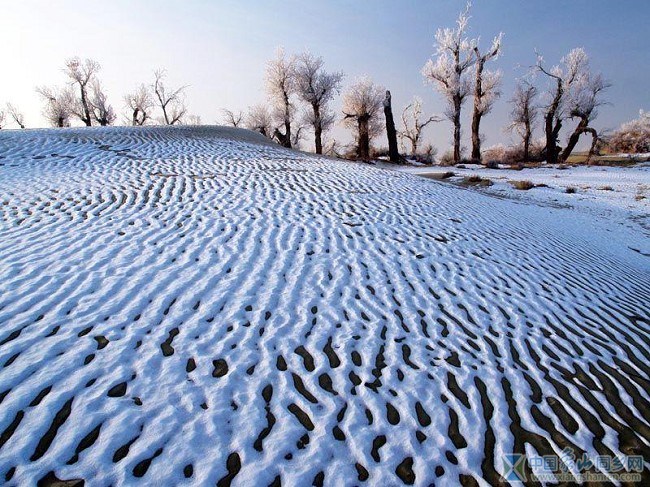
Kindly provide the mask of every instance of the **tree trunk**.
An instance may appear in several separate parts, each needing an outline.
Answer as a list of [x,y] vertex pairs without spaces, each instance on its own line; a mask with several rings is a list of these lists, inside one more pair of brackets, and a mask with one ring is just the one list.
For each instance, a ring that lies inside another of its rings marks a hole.
[[57,122],[57,126],[60,128],[63,128],[64,126],[64,119],[63,117],[59,117]]
[[390,91],[387,90],[384,102],[384,111],[386,123],[386,129],[389,147],[389,160],[394,163],[400,163],[400,157],[398,148],[397,135],[393,116],[392,112],[391,97]]
[[286,135],[281,133],[279,129],[275,128],[274,135],[277,139],[281,146],[289,148],[291,148],[291,144],[290,140],[286,140],[289,138]]
[[454,150],[453,159],[455,164],[459,163],[461,159],[461,122],[460,118],[461,112],[461,99],[459,95],[455,95],[453,99],[454,112],[453,114],[454,136]]
[[81,93],[81,101],[84,112],[84,117],[82,120],[85,124],[87,126],[91,126],[92,122],[87,100],[85,87],[82,85],[80,89]]
[[546,117],[545,125],[546,143],[546,161],[550,164],[554,164],[558,162],[558,157],[561,149],[557,146],[558,135],[562,125],[561,121],[556,121],[554,125],[554,114],[549,113]]
[[139,125],[138,120],[138,118],[139,108],[135,108],[133,112],[132,121],[132,125],[135,126]]
[[471,127],[472,133],[472,152],[471,159],[480,163],[481,161],[481,143],[480,139],[479,130],[482,115],[475,106],[473,115]]
[[532,136],[532,132],[530,116],[529,107],[527,102],[524,108],[524,125],[525,129],[524,138],[524,151],[523,158],[524,162],[528,162],[530,158],[530,141]]
[[291,140],[291,123],[289,120],[285,120],[285,133],[283,137],[282,144],[283,146],[287,148],[291,148],[292,147]]
[[598,134],[596,130],[590,127],[585,127],[584,132],[590,133],[592,136],[592,142],[588,155],[587,161],[588,163],[595,154],[596,154],[597,150],[597,146],[599,139]]
[[280,140],[283,147],[290,148],[292,147],[291,140],[291,116],[290,107],[291,107],[288,93],[284,92],[284,111],[285,109],[284,118],[284,122],[285,132],[283,136]]
[[560,162],[566,162],[566,161],[574,149],[578,142],[581,134],[584,132],[588,125],[588,120],[582,117],[573,133],[570,136],[566,147],[561,155]]
[[316,103],[312,103],[312,106],[314,114],[314,122],[315,144],[315,148],[316,154],[322,154],[322,122],[320,114],[320,106]]
[[553,164],[557,163],[559,150],[557,143],[558,136],[562,125],[560,120],[555,121],[555,115],[559,107],[563,94],[562,80],[558,78],[557,81],[557,87],[555,97],[546,114],[545,119],[546,152],[546,163]]
[[482,74],[485,62],[485,58],[480,56],[477,48],[475,48],[477,58],[474,97],[474,107],[471,127],[472,149],[471,159],[480,163],[481,159],[480,122],[483,114],[481,108],[481,104],[484,94],[482,90]]
[[163,104],[162,107],[163,114],[166,125],[170,125],[169,120],[166,109],[166,105]]
[[357,155],[359,159],[368,161],[370,159],[369,152],[369,132],[368,128],[369,118],[366,116],[362,116],[358,118],[358,142]]

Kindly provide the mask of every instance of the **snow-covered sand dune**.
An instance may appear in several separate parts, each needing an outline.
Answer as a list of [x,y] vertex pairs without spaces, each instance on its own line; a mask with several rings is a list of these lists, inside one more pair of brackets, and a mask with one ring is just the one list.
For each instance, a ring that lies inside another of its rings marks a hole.
[[505,453],[559,454],[568,445],[578,455],[641,455],[650,463],[650,258],[629,249],[622,233],[613,234],[570,210],[535,206],[493,197],[416,176],[279,149],[247,131],[186,127],[43,130],[0,133],[0,478],[14,485],[32,485],[41,478],[84,479],[88,485],[130,484],[305,485],[397,484],[442,485],[498,483]]

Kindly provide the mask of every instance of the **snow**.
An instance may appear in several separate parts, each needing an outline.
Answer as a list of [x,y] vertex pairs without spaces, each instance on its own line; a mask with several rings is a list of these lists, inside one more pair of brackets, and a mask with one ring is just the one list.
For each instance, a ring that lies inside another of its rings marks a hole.
[[[10,484],[31,485],[51,472],[59,479],[84,479],[89,485],[152,484],[268,485],[279,479],[284,485],[401,484],[493,483],[503,471],[502,455],[514,452],[560,453],[567,443],[591,455],[639,452],[649,462],[650,258],[641,252],[643,228],[619,223],[630,202],[607,203],[616,219],[598,218],[580,206],[503,198],[410,174],[281,149],[249,131],[210,127],[28,130],[0,133],[0,475]],[[635,188],[623,172],[607,171],[613,186]]]
[[[452,183],[461,183],[463,178],[474,174],[488,179],[494,184],[479,189],[485,193],[544,206],[567,208],[573,213],[579,213],[589,217],[591,225],[600,225],[616,239],[621,246],[629,245],[650,254],[650,164],[644,163],[629,167],[595,166],[545,166],[538,168],[525,168],[521,170],[503,169],[488,169],[482,166],[469,164],[463,168],[453,167],[433,167],[392,166],[393,168],[415,174],[432,176],[450,171],[456,175],[445,180]],[[512,184],[517,181],[529,181],[538,186],[528,191],[516,190]],[[576,193],[567,193],[567,188],[574,188]],[[621,233],[621,226],[626,229]]]

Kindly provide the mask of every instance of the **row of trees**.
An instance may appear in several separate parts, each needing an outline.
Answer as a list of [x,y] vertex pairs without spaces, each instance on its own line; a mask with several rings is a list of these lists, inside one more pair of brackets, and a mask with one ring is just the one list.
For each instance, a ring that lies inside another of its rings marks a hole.
[[[599,135],[591,124],[598,114],[597,108],[604,103],[601,95],[610,85],[602,76],[591,71],[587,54],[581,47],[568,52],[559,65],[548,68],[538,53],[536,62],[520,80],[510,101],[512,106],[510,130],[521,136],[523,161],[532,160],[531,145],[537,119],[542,115],[546,147],[535,157],[554,163],[567,160],[583,134],[592,135],[592,152],[597,146]],[[313,130],[316,153],[323,152],[322,134],[332,126],[336,118],[329,107],[329,103],[340,91],[343,73],[328,73],[323,68],[323,59],[307,53],[287,58],[281,50],[276,58],[267,64],[266,82],[271,112],[263,105],[255,105],[246,115],[225,110],[225,122],[237,126],[241,124],[275,139],[287,148],[296,145],[307,126]],[[480,127],[483,119],[501,96],[502,72],[488,68],[490,62],[498,59],[502,52],[503,32],[496,35],[486,50],[482,49],[478,40],[467,37],[470,4],[457,19],[456,27],[440,29],[435,33],[436,51],[422,69],[423,78],[442,95],[447,105],[444,115],[453,125],[453,163],[461,161],[461,111],[467,100],[473,98],[471,125],[471,160],[480,162],[482,158]],[[395,129],[390,104],[390,93],[367,77],[355,81],[343,94],[342,122],[354,132],[357,158],[369,158],[369,141],[386,129],[392,161]],[[397,133],[403,144],[409,143],[411,155],[417,155],[423,131],[428,125],[443,120],[439,115],[423,116],[421,100],[416,98],[405,107],[401,117],[402,127]],[[578,121],[562,150],[559,141],[561,128],[571,119]],[[304,102],[309,108],[301,118],[296,117],[296,100]],[[534,83],[541,77],[549,81],[547,89],[541,90]]]
[[[40,86],[35,89],[44,101],[43,115],[52,127],[68,127],[75,120],[87,126],[97,125],[106,126],[114,124],[118,117],[113,107],[109,102],[98,75],[101,67],[97,61],[90,59],[83,60],[76,57],[66,60],[63,71],[68,81],[64,86]],[[149,84],[143,83],[123,98],[128,114],[125,121],[133,125],[144,125],[148,123],[157,123],[171,125],[182,123],[199,124],[200,120],[197,116],[189,115],[185,103],[185,86],[178,88],[171,88],[165,83],[166,72],[162,69],[154,71],[154,80]],[[6,110],[0,110],[0,129],[4,124],[8,116],[19,128],[25,128],[25,117],[12,103],[7,103]]]
[[[589,133],[592,137],[591,154],[595,149],[600,136],[591,124],[598,114],[597,108],[603,104],[602,93],[611,85],[599,74],[591,71],[587,54],[581,47],[572,50],[562,59],[560,64],[550,68],[545,65],[543,57],[537,53],[537,62],[519,82],[510,101],[513,107],[511,114],[512,122],[509,128],[517,132],[522,138],[524,162],[531,159],[530,148],[537,117],[542,113],[545,144],[541,157],[550,163],[566,161],[578,143],[581,135]],[[433,84],[446,100],[448,107],[445,113],[454,126],[453,163],[461,160],[461,108],[469,94],[473,92],[474,103],[471,126],[472,160],[481,162],[481,148],[480,125],[482,118],[491,111],[493,104],[501,95],[500,86],[503,73],[486,69],[485,64],[500,57],[502,46],[503,32],[496,36],[487,50],[482,52],[477,39],[469,39],[466,35],[469,18],[469,6],[460,15],[455,29],[439,29],[436,34],[436,60],[429,60],[421,72],[427,81]],[[560,130],[569,119],[578,120],[563,150],[559,144]],[[539,98],[539,90],[533,83],[540,75],[549,81],[549,86]]]
[[[307,133],[311,132],[316,153],[336,152],[335,141],[325,144],[325,133],[339,120],[354,133],[356,157],[369,159],[371,140],[386,129],[391,160],[398,161],[397,137],[401,139],[403,152],[408,144],[413,157],[420,151],[423,132],[430,124],[443,120],[442,116],[423,114],[422,101],[416,97],[401,112],[401,129],[396,129],[392,111],[390,92],[367,77],[356,80],[342,94],[342,113],[337,116],[330,104],[342,92],[343,72],[326,70],[323,59],[307,52],[289,57],[280,49],[276,57],[267,63],[265,79],[268,101],[251,107],[244,113],[223,109],[225,123],[255,130],[287,147],[297,146]],[[536,62],[520,80],[510,101],[512,105],[510,130],[521,137],[523,161],[542,158],[551,163],[566,161],[584,133],[592,136],[592,152],[596,149],[600,136],[593,126],[604,92],[610,85],[600,74],[592,72],[586,52],[581,47],[570,51],[557,66],[547,67],[542,56],[538,53]],[[459,16],[455,27],[436,31],[434,56],[422,67],[422,75],[443,97],[447,106],[444,116],[453,125],[453,163],[461,161],[461,111],[468,99],[473,98],[471,122],[471,160],[481,161],[482,153],[480,128],[483,121],[501,95],[502,72],[488,68],[502,53],[503,33],[497,34],[485,50],[468,33],[470,4]],[[118,118],[99,80],[100,64],[93,60],[73,58],[66,61],[64,69],[68,82],[65,86],[43,87],[36,88],[45,103],[44,114],[50,124],[59,127],[69,126],[73,119],[87,125],[112,125]],[[156,70],[150,83],[143,83],[123,99],[129,113],[125,121],[133,125],[200,123],[200,118],[188,114],[185,99],[186,86],[172,88],[167,85],[164,70]],[[541,154],[531,154],[532,135],[541,115],[545,139]],[[6,112],[0,109],[0,129],[7,117],[24,129],[24,116],[12,105],[7,103]],[[560,147],[560,131],[571,119],[576,122],[564,148]],[[544,78],[548,83],[541,90],[534,82]]]
[[[323,154],[323,135],[336,122],[336,117],[330,106],[330,102],[340,93],[343,76],[343,72],[327,72],[324,68],[324,62],[322,58],[306,52],[296,56],[287,56],[280,48],[276,57],[267,63],[265,80],[269,103],[254,105],[245,115],[241,112],[236,113],[227,109],[223,110],[226,123],[235,127],[244,126],[257,131],[270,138],[274,138],[285,147],[297,146],[304,134],[305,127],[312,128],[314,135],[314,146],[317,154]],[[304,109],[299,114],[298,103],[303,103]]]
[[[265,79],[268,102],[251,106],[246,113],[223,109],[224,123],[236,127],[245,127],[259,132],[286,147],[297,146],[307,130],[313,132],[314,149],[317,154],[336,152],[335,141],[325,148],[324,135],[338,119],[330,104],[340,92],[344,76],[342,72],[330,72],[325,69],[323,59],[308,52],[297,55],[288,56],[280,48],[275,58],[267,63]],[[343,94],[341,120],[355,135],[356,156],[361,159],[368,159],[370,154],[370,141],[387,128],[392,159],[397,159],[397,136],[410,141],[412,154],[416,153],[424,127],[441,118],[435,116],[422,120],[422,102],[417,98],[406,107],[402,114],[403,130],[398,132],[394,126],[390,92],[375,83],[368,76],[357,79]]]

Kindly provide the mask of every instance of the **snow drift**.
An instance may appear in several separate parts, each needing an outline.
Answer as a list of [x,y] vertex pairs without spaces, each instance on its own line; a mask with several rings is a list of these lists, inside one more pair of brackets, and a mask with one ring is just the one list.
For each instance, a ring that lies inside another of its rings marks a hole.
[[8,482],[26,486],[44,478],[83,479],[90,485],[135,483],[267,485],[418,484],[496,483],[503,472],[503,454],[514,453],[558,454],[569,445],[578,455],[641,455],[650,462],[650,259],[619,243],[625,241],[566,209],[534,206],[488,196],[412,175],[280,149],[251,132],[233,129],[180,127],[41,130],[0,133],[0,475]]

